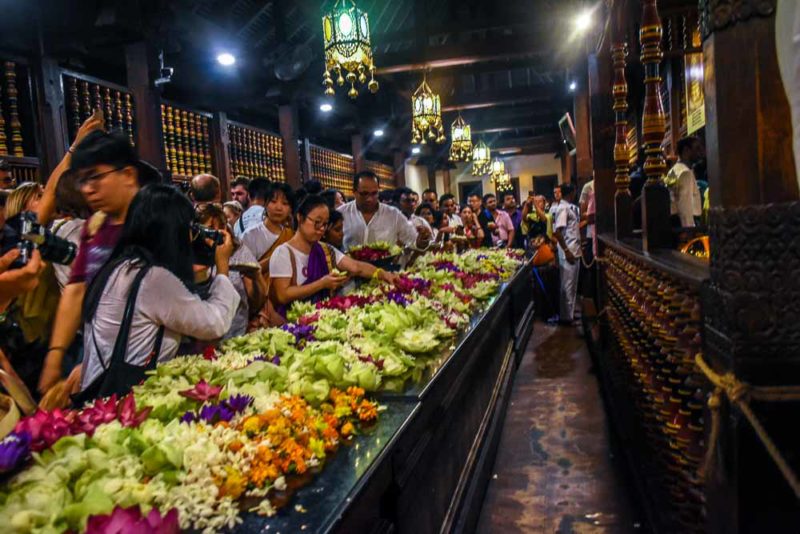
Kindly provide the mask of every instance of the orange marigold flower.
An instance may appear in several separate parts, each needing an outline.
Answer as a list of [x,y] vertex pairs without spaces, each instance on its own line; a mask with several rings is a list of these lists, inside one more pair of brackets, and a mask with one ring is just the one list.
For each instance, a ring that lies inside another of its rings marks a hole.
[[357,411],[360,421],[371,421],[377,419],[377,408],[375,404],[371,402],[363,399]]
[[354,427],[352,423],[348,422],[341,427],[341,435],[345,437],[352,435],[354,431]]

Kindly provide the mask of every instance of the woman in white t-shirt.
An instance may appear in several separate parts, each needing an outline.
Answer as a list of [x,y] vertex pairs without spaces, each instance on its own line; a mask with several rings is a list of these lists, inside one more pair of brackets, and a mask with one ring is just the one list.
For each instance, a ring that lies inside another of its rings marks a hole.
[[296,215],[297,229],[291,240],[277,247],[271,258],[269,268],[272,281],[270,293],[270,298],[281,312],[295,300],[318,300],[332,295],[348,281],[351,275],[363,278],[377,278],[392,284],[398,278],[395,274],[384,271],[370,264],[352,259],[328,244],[320,242],[328,226],[330,218],[330,210],[323,198],[317,195],[309,195],[301,202]]

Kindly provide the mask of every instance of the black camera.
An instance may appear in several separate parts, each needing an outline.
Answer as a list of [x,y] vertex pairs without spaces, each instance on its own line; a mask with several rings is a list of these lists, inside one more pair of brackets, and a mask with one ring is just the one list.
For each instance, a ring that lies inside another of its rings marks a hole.
[[224,243],[225,237],[223,232],[205,227],[194,221],[191,226],[192,248],[194,256],[194,264],[212,267],[215,263],[215,251],[216,247]]
[[7,221],[4,231],[2,250],[3,254],[15,247],[20,249],[20,255],[10,267],[11,269],[23,267],[30,259],[34,249],[39,249],[43,261],[65,265],[71,264],[77,253],[77,246],[69,241],[59,237],[44,226],[38,223],[36,214],[32,212],[23,212]]

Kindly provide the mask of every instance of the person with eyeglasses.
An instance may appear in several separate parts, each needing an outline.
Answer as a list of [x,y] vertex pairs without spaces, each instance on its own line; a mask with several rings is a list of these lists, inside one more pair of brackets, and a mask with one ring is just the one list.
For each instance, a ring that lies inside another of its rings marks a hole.
[[367,263],[354,260],[329,244],[321,242],[330,223],[330,207],[320,195],[307,195],[298,207],[296,215],[297,229],[292,239],[277,248],[271,258],[269,268],[272,281],[270,289],[270,297],[279,313],[285,318],[285,311],[291,303],[297,300],[315,301],[333,295],[353,276],[364,278],[376,278],[393,284],[397,279],[397,275],[385,271]]
[[85,223],[81,231],[78,253],[73,263],[68,283],[64,288],[56,315],[44,368],[39,381],[39,392],[44,393],[61,378],[63,357],[75,340],[81,324],[81,311],[86,288],[109,258],[120,238],[129,206],[140,189],[149,184],[161,182],[161,175],[155,168],[138,158],[135,150],[125,132],[108,133],[101,130],[92,130],[75,146],[70,148],[71,156],[69,170],[74,173],[79,189],[94,213]]
[[355,175],[353,182],[353,188],[355,200],[347,203],[338,208],[344,218],[344,248],[348,249],[381,241],[421,249],[427,248],[430,242],[430,235],[418,234],[414,226],[397,208],[379,202],[379,184],[377,176],[369,171],[362,171]]

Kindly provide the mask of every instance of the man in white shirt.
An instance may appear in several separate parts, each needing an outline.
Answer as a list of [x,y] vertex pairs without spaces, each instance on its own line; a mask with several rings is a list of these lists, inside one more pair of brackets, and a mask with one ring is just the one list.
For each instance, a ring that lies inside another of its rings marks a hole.
[[553,190],[554,199],[550,206],[548,213],[555,221],[558,209],[564,205],[562,198],[562,190],[560,185],[556,185]]
[[695,218],[702,216],[702,200],[696,178],[691,166],[704,158],[704,147],[698,138],[693,136],[680,139],[677,144],[677,149],[679,160],[672,168],[667,175],[665,182],[670,191],[671,205],[671,213],[679,219],[681,227],[685,228],[697,226]]
[[270,188],[270,182],[264,178],[255,178],[248,184],[248,192],[251,204],[249,208],[242,213],[234,228],[234,233],[237,239],[241,239],[246,230],[263,222],[265,215],[265,208]]
[[561,185],[561,191],[563,198],[562,204],[557,213],[554,225],[554,236],[559,243],[558,252],[561,282],[560,303],[560,319],[563,324],[573,324],[580,266],[581,247],[579,226],[580,222],[580,209],[572,203],[574,199],[574,187],[567,183]]
[[359,172],[354,178],[353,185],[355,200],[342,205],[338,210],[344,217],[344,248],[347,249],[380,241],[385,241],[392,244],[400,244],[408,247],[427,248],[430,238],[418,234],[411,222],[396,208],[378,202],[379,184],[376,174],[368,171]]

